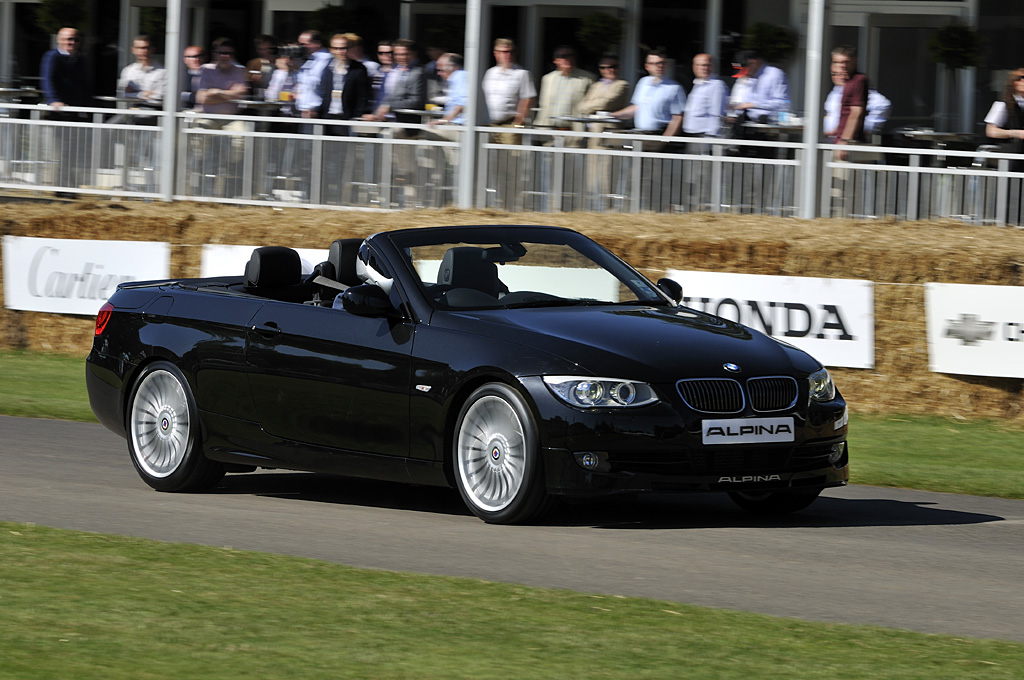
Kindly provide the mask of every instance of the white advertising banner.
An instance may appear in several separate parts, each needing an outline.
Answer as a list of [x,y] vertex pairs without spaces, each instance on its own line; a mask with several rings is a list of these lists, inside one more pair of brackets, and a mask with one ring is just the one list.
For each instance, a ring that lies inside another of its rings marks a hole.
[[982,376],[1024,378],[1024,287],[927,283],[925,291],[929,368],[934,372]]
[[[246,265],[251,257],[252,251],[259,246],[206,244],[202,246],[200,277],[235,276],[240,276],[244,274]],[[315,265],[327,260],[329,250],[325,249],[301,249],[296,249],[300,257],[303,274],[310,274]]]
[[6,236],[2,239],[3,257],[4,300],[7,308],[19,310],[69,314],[95,315],[100,307],[114,292],[118,284],[126,281],[166,279],[170,274],[170,244],[157,242],[99,241]]
[[828,367],[874,368],[874,343],[873,282],[860,280],[789,277],[675,270],[669,270],[667,276],[683,285],[683,305],[742,323],[793,345],[809,353]]

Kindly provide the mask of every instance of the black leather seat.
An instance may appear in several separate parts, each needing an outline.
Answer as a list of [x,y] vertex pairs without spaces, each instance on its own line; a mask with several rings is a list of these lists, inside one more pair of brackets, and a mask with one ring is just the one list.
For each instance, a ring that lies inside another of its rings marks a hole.
[[279,300],[301,302],[311,296],[308,287],[302,284],[301,261],[297,252],[290,248],[278,246],[267,246],[254,249],[245,270],[245,287],[247,292],[263,297]]

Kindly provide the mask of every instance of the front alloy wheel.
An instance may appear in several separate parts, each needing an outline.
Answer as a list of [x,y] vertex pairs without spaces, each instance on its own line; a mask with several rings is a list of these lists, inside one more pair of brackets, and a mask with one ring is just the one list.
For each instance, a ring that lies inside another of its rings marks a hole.
[[136,382],[130,401],[128,416],[128,445],[134,467],[145,482],[155,489],[166,491],[189,491],[205,488],[217,482],[224,474],[223,466],[207,459],[202,452],[197,436],[199,429],[198,412],[186,380],[177,368],[167,362],[158,362],[146,367]]
[[456,427],[454,446],[454,464],[458,489],[469,509],[487,522],[505,524],[524,523],[538,516],[546,509],[548,499],[539,462],[536,430],[531,412],[520,394],[509,386],[492,382],[475,390],[463,406]]

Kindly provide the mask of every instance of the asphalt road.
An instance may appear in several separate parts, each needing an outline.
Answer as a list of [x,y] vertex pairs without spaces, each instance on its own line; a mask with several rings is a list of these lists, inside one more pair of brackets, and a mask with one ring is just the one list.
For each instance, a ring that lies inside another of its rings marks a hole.
[[646,597],[824,621],[876,624],[933,633],[1024,640],[1024,502],[859,486],[831,490],[807,511],[791,517],[767,520],[750,517],[719,496],[660,496],[560,508],[543,527],[490,527],[467,513],[455,491],[404,486],[300,473],[272,472],[229,476],[214,493],[184,495],[166,494],[150,490],[134,473],[123,441],[98,425],[0,417],[0,520],[311,557],[356,566],[476,578],[590,592]]

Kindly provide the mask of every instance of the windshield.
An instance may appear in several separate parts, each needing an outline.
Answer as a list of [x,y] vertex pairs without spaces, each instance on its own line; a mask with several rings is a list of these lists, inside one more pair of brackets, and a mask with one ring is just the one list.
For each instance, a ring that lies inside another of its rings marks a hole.
[[[462,231],[460,239],[451,238],[451,233],[438,234],[450,237],[423,243],[395,243],[409,259],[421,289],[437,309],[471,309],[662,303],[666,302],[648,282],[596,243],[574,232],[561,230],[527,230],[482,228],[479,232]],[[420,230],[421,237],[431,230]]]

